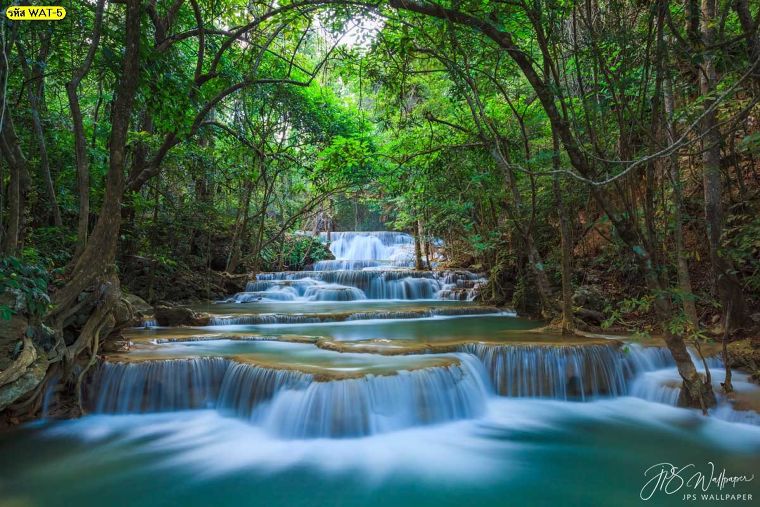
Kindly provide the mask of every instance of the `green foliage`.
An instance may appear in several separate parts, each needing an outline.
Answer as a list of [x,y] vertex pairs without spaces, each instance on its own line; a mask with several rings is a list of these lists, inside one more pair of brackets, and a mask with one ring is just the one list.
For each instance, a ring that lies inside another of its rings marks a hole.
[[15,257],[0,258],[0,294],[11,294],[16,300],[15,304],[0,304],[0,318],[7,320],[19,311],[33,317],[42,317],[50,306],[50,300],[47,293],[48,288],[49,274],[44,268],[38,265],[26,263]]
[[282,241],[274,244],[262,250],[260,255],[263,262],[262,269],[271,271],[284,270],[301,270],[312,264],[321,260],[330,259],[332,255],[324,243],[318,238],[302,234],[287,234]]
[[729,217],[722,246],[723,251],[728,255],[744,283],[746,290],[751,293],[760,293],[760,215],[751,206],[742,211],[738,210]]
[[602,324],[602,328],[607,329],[614,325],[619,324],[628,327],[630,326],[626,319],[633,316],[644,314],[650,311],[654,302],[654,296],[650,295],[646,295],[639,298],[626,298],[613,305],[608,305],[605,307],[604,314],[609,316]]

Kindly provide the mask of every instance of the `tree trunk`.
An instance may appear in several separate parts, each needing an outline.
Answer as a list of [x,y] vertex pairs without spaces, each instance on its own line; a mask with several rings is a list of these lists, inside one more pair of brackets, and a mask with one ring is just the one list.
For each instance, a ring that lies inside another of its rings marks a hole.
[[[77,231],[77,243],[76,257],[82,253],[88,240],[89,228],[89,187],[90,183],[89,160],[83,123],[83,119],[77,90],[80,82],[89,71],[99,44],[105,0],[98,0],[96,6],[94,26],[88,53],[82,66],[74,71],[72,78],[66,85],[66,89],[72,120],[74,139],[74,150],[77,172],[77,191],[79,199],[79,207]],[[93,131],[93,142],[96,138],[96,133]]]
[[40,113],[44,103],[44,87],[45,75],[43,70],[46,63],[50,45],[50,34],[46,37],[41,37],[39,52],[31,69],[27,63],[27,57],[22,44],[18,40],[17,45],[20,61],[27,84],[26,86],[34,135],[38,145],[40,161],[40,175],[45,185],[45,190],[52,217],[52,223],[57,227],[62,227],[61,213],[57,200],[49,163],[48,152]]
[[510,161],[497,142],[491,150],[491,155],[503,173],[506,187],[512,197],[512,203],[506,203],[507,213],[514,223],[515,229],[525,249],[530,271],[535,280],[536,287],[541,303],[541,315],[546,318],[551,318],[556,314],[557,310],[550,281],[546,272],[542,257],[536,247],[533,235],[532,221],[523,217],[522,208],[522,197],[516,183],[512,168],[510,166]]
[[419,220],[415,223],[414,232],[414,240],[415,262],[415,269],[419,271],[419,270],[423,270],[422,253],[420,233],[420,224]]
[[[703,143],[703,176],[705,221],[714,281],[723,310],[731,307],[731,324],[736,327],[741,327],[745,322],[747,313],[741,287],[734,274],[729,260],[724,257],[720,250],[723,223],[722,196],[722,186],[720,165],[721,151],[721,134],[718,122],[717,113],[714,108],[717,83],[717,75],[714,57],[708,50],[703,52],[703,63],[699,78],[704,110],[702,123]],[[709,47],[713,45],[716,19],[716,7],[715,0],[701,0],[701,31],[703,47]]]
[[[572,269],[571,265],[572,259],[569,217],[562,194],[559,175],[555,174],[553,180],[553,188],[555,196],[555,201],[559,217],[561,248],[561,269],[562,291],[562,327],[563,333],[571,334],[575,328],[574,321],[574,315],[572,303]],[[560,148],[558,136],[553,132],[553,164],[555,171],[560,168],[559,152]]]
[[250,204],[253,186],[253,180],[249,180],[246,184],[245,193],[238,214],[231,244],[231,250],[229,259],[225,270],[230,273],[234,273],[238,266],[240,259],[242,238],[244,237],[248,222]]
[[108,276],[114,262],[121,220],[121,211],[125,182],[124,176],[127,138],[134,100],[139,80],[140,0],[126,0],[126,40],[121,74],[111,113],[111,133],[109,141],[109,169],[107,174],[103,201],[98,220],[89,241],[78,257],[73,260],[68,283],[54,295],[54,307],[47,317],[55,319],[66,313],[82,291],[102,277]]
[[5,255],[16,255],[23,241],[23,233],[26,214],[27,197],[31,186],[31,180],[27,161],[20,149],[20,142],[15,131],[12,119],[7,111],[0,132],[0,149],[10,168],[10,178],[8,204],[8,223],[3,245],[3,251]]
[[[678,286],[681,293],[684,312],[694,329],[698,329],[699,323],[686,254],[684,245],[683,228],[683,208],[682,183],[680,173],[680,164],[678,151],[674,151],[670,158],[670,176],[673,188],[674,211],[673,218],[673,232],[675,247]],[[674,117],[674,100],[671,81],[669,75],[665,80],[663,90],[668,145],[675,143],[678,135]]]

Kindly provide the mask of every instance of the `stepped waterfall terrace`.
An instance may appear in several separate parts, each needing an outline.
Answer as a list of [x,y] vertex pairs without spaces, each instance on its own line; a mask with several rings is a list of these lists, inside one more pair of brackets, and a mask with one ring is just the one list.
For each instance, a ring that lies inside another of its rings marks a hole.
[[[126,334],[131,350],[105,355],[84,384],[84,404],[90,414],[77,421],[45,422],[19,429],[0,459],[0,487],[13,499],[39,505],[99,504],[191,505],[234,504],[258,497],[269,504],[418,505],[504,505],[506,497],[523,504],[566,504],[569,496],[578,504],[608,504],[613,495],[622,506],[638,503],[644,469],[664,461],[687,464],[713,462],[742,473],[760,469],[760,416],[756,411],[760,390],[736,371],[737,400],[722,399],[707,419],[691,410],[676,408],[679,379],[671,355],[664,347],[599,336],[569,338],[543,329],[541,324],[473,301],[483,277],[463,271],[419,271],[411,269],[412,237],[398,233],[334,233],[330,247],[337,259],[315,264],[310,271],[259,274],[242,293],[193,308],[211,315],[206,326],[160,327],[151,322]],[[613,485],[593,472],[608,467],[626,472]],[[59,487],[71,477],[83,473],[92,478],[75,491]],[[49,462],[33,459],[27,448],[45,441]],[[713,357],[708,362],[716,387],[722,379],[721,362]],[[547,491],[538,476],[551,478],[563,493]],[[758,483],[749,483],[742,491],[758,494]],[[45,487],[30,489],[33,479],[44,479]],[[118,495],[124,483],[140,485]]]

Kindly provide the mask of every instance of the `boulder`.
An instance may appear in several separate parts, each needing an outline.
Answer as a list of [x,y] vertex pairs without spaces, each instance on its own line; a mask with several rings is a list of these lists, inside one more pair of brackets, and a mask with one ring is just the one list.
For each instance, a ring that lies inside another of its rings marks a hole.
[[760,341],[756,338],[738,340],[728,344],[728,362],[732,368],[740,369],[750,373],[750,379],[756,382],[760,382]]
[[574,311],[575,317],[588,324],[595,326],[601,326],[605,319],[605,315],[600,312],[593,310],[585,308],[580,308]]
[[170,327],[179,326],[203,326],[208,325],[210,318],[208,314],[202,313],[197,313],[186,307],[179,306],[157,305],[154,310],[154,315],[157,322],[160,326],[166,326]]
[[123,292],[122,295],[122,299],[126,300],[134,309],[135,313],[139,316],[146,316],[152,314],[153,307],[149,304],[143,299],[136,295]]
[[607,301],[602,292],[593,286],[586,285],[578,287],[572,297],[572,302],[573,306],[585,308],[598,312],[603,312],[607,305]]

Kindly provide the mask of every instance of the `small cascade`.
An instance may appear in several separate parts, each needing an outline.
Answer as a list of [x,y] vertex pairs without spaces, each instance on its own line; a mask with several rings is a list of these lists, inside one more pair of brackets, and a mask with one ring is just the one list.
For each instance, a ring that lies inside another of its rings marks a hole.
[[316,263],[312,266],[313,271],[328,271],[361,270],[386,266],[381,261],[371,260],[323,260]]
[[544,397],[558,399],[585,399],[605,395],[624,395],[627,389],[627,379],[624,366],[624,357],[615,345],[552,346],[530,345],[502,345],[469,344],[462,346],[462,350],[475,355],[482,361],[497,393],[503,396],[518,397]]
[[91,385],[97,386],[97,390],[88,396],[93,411],[101,413],[135,413],[168,411],[205,408],[211,408],[215,406],[220,386],[230,362],[222,358],[200,358],[198,359],[178,359],[159,361],[149,361],[130,363],[103,363],[96,371]]
[[642,388],[637,384],[644,374],[674,365],[670,352],[662,347],[644,347],[637,345],[627,345],[621,349],[615,341],[609,344],[553,346],[531,345],[506,345],[472,344],[463,345],[460,349],[475,355],[482,361],[497,393],[503,396],[522,397],[544,397],[558,399],[584,399],[610,395],[621,396]]
[[674,361],[671,354],[667,348],[654,346],[645,347],[638,344],[626,344],[622,350],[625,360],[624,364],[628,374],[632,376],[638,373],[656,370],[670,367],[675,365]]
[[[734,394],[732,399],[727,398],[723,392],[721,385],[725,380],[725,371],[722,359],[718,355],[704,358],[711,373],[713,389],[717,399],[717,406],[709,410],[711,416],[731,422],[760,425],[760,413],[751,407],[757,407],[756,396],[756,385],[750,381],[747,374],[737,371],[733,371],[732,380]],[[629,395],[649,401],[677,407],[681,389],[682,381],[675,367],[674,363],[671,358],[665,365],[661,364],[654,370],[641,372],[633,379]],[[704,365],[701,357],[693,349],[688,350],[698,370],[704,374]]]
[[227,369],[221,386],[217,404],[217,408],[233,413],[238,417],[255,421],[263,415],[258,414],[256,409],[263,403],[270,400],[278,393],[286,389],[303,389],[313,381],[311,375],[292,370],[264,368],[247,364],[231,362]]
[[413,300],[436,299],[441,287],[435,273],[427,271],[373,269],[369,270],[344,270],[262,273],[257,275],[256,281],[249,282],[245,292],[234,295],[227,302],[245,303],[263,300],[280,301],[304,300],[309,301],[352,301],[365,299],[404,300]]
[[471,272],[458,270],[459,271],[448,271],[443,273],[440,281],[441,285],[441,289],[438,294],[438,298],[444,300],[471,301],[475,299],[479,293],[481,288],[487,281],[483,276]]
[[[330,234],[330,250],[338,261],[387,261],[401,265],[412,266],[414,253],[414,238],[409,234],[385,231],[363,232],[345,231],[347,232],[334,232]],[[328,239],[327,233],[321,233],[320,237],[324,240]]]
[[304,387],[313,380],[311,375],[289,370],[271,369],[237,362],[224,358],[194,358],[141,361],[132,363],[114,363],[106,362],[100,366],[94,375],[92,384],[99,386],[96,391],[88,394],[89,404],[96,413],[144,413],[206,408],[216,408],[233,412],[243,418],[252,419],[254,410],[259,404],[272,398],[278,391],[288,388]]
[[396,375],[373,376],[337,381],[311,383],[305,390],[288,390],[275,398],[264,425],[272,433],[288,438],[338,437],[355,437],[391,431],[416,426],[476,417],[485,411],[487,389],[482,368],[471,356],[459,355],[460,362],[446,367],[425,368],[409,371],[399,371]]
[[346,286],[338,284],[328,283],[329,284],[311,286],[306,289],[304,296],[305,298],[312,301],[354,301],[368,299],[364,292],[356,287]]
[[309,278],[273,279],[259,275],[256,281],[249,282],[246,286],[246,292],[284,291],[290,289],[296,296],[303,296],[308,287],[316,285],[320,283],[319,281]]
[[261,301],[295,301],[298,299],[298,295],[289,290],[272,289],[274,290],[237,293],[231,298],[224,302],[245,303],[251,303]]
[[262,325],[285,324],[313,324],[323,322],[332,322],[330,313],[323,316],[298,314],[252,314],[248,315],[214,316],[210,318],[210,325],[215,326],[238,325]]
[[139,327],[150,328],[155,327],[159,327],[156,319],[152,317],[143,317],[140,323]]
[[351,314],[345,319],[350,321],[355,320],[398,319],[407,319],[426,318],[440,316],[467,316],[501,314],[507,313],[493,307],[455,307],[453,308],[432,308],[419,311],[397,312],[392,311],[360,312]]
[[676,406],[679,398],[681,383],[675,374],[672,368],[645,372],[636,377],[632,384],[630,391],[631,396],[659,403]]

